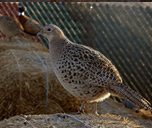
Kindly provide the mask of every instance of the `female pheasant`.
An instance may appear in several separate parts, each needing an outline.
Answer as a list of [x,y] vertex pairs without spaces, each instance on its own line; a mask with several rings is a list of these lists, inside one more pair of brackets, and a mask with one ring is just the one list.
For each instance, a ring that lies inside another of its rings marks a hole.
[[93,49],[86,46],[74,43],[68,40],[60,28],[55,25],[52,24],[44,26],[41,31],[38,34],[48,39],[49,43],[50,54],[52,66],[55,73],[58,79],[65,89],[74,96],[86,102],[97,102],[102,101],[107,98],[111,95],[114,95],[128,100],[142,108],[150,110],[152,113],[152,108],[150,102],[148,101],[139,94],[127,86],[122,83],[122,80],[116,68],[104,55],[97,51]]

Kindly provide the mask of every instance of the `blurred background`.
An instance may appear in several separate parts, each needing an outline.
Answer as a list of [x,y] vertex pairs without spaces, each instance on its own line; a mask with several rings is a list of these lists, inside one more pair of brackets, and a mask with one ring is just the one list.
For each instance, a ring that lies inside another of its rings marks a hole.
[[[37,2],[9,3],[4,2],[6,3],[0,3],[0,13],[4,15],[8,15],[12,17],[17,17],[17,9],[19,4],[26,7],[25,15],[31,17],[39,22],[43,26],[47,24],[52,23],[58,25],[64,32],[67,37],[73,42],[83,44],[93,48],[99,51],[109,58],[116,67],[120,73],[124,82],[125,83],[135,90],[141,93],[147,99],[152,102],[152,3],[133,3],[112,2],[96,3],[79,3],[81,2],[75,3],[76,2],[69,3],[57,2],[59,3]],[[48,47],[47,40],[41,38],[41,42],[45,43],[46,47]],[[4,38],[4,34],[0,34],[0,38]]]

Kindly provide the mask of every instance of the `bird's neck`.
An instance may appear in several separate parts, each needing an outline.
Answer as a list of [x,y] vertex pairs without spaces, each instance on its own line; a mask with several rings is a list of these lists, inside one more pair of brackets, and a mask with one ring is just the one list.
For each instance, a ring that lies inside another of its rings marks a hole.
[[55,49],[53,50],[56,51],[60,52],[64,45],[65,45],[69,42],[67,38],[65,37],[61,37],[63,38],[57,38],[53,39],[50,41],[49,42],[49,47],[50,51],[51,49]]
[[63,53],[64,46],[68,43],[69,43],[68,39],[66,38],[59,38],[55,40],[53,40],[50,42],[49,43],[49,49],[51,57],[51,60],[54,62],[52,63],[56,63],[56,59],[57,61],[58,59]]
[[66,37],[63,35],[60,35],[50,38],[50,40],[48,40],[52,43],[50,44],[55,44],[61,41],[66,40]]

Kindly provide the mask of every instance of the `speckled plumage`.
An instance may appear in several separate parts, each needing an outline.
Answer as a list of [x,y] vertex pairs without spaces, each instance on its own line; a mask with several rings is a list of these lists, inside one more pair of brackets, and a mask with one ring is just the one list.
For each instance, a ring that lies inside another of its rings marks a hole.
[[139,94],[127,86],[123,85],[122,80],[119,74],[119,73],[115,67],[104,55],[97,51],[93,49],[83,45],[73,43],[66,38],[61,30],[57,26],[53,25],[48,25],[44,27],[43,27],[41,32],[38,34],[47,38],[49,42],[50,54],[50,55],[52,62],[52,66],[56,75],[60,82],[66,90],[76,97],[82,99],[83,101],[90,102],[98,102],[103,100],[109,97],[111,95],[110,94],[118,96],[122,98],[125,98],[143,108],[148,109],[152,112],[151,104],[144,98]]
[[65,40],[67,44],[63,46],[62,53],[60,57],[55,61],[53,60],[54,61],[53,66],[55,66],[55,72],[57,75],[60,82],[64,85],[65,89],[75,96],[81,99],[91,102],[100,100],[100,97],[102,100],[103,95],[108,95],[107,91],[105,94],[104,88],[100,88],[109,85],[111,81],[114,81],[121,82],[121,79],[118,72],[108,59],[105,58],[101,53],[97,52],[92,49],[82,45],[74,44]]

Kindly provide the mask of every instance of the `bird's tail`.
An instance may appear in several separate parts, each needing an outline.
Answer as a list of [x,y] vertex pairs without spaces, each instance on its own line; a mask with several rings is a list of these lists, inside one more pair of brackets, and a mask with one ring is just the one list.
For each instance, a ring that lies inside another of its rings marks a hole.
[[152,106],[150,102],[143,97],[138,93],[133,90],[129,87],[120,83],[121,84],[113,85],[110,87],[112,92],[111,93],[115,95],[115,94],[120,97],[126,99],[135,104],[139,106],[139,107],[144,109],[147,110],[151,111],[152,114]]

